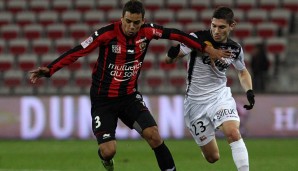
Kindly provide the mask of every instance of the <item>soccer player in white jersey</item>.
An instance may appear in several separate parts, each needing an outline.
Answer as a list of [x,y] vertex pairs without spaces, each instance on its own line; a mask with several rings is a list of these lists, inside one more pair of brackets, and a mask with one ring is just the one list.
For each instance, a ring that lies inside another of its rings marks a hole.
[[249,171],[249,161],[248,152],[239,130],[240,120],[236,108],[236,104],[231,92],[230,88],[226,86],[227,81],[226,72],[229,65],[232,64],[238,72],[240,83],[246,93],[249,104],[243,106],[248,110],[252,109],[255,103],[251,76],[245,66],[243,50],[240,44],[230,39],[229,34],[235,27],[234,15],[232,10],[227,7],[218,7],[214,12],[211,21],[211,26],[210,30],[198,31],[190,34],[204,41],[205,43],[218,49],[228,49],[232,53],[231,58],[226,58],[222,60],[211,61],[209,55],[188,47],[182,44],[170,48],[165,59],[167,63],[172,63],[189,54],[188,67],[187,87],[184,105],[185,115],[184,113],[185,122],[197,144],[199,145],[204,156],[208,162],[213,163],[220,159],[219,151],[215,135],[215,131],[219,129],[223,132],[231,148],[233,159],[238,171]]

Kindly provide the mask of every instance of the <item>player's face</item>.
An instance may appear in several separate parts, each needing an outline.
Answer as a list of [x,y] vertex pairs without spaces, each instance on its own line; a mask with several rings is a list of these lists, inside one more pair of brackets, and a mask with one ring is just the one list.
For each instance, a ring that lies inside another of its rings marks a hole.
[[122,25],[122,29],[125,35],[130,37],[136,35],[136,34],[139,30],[142,24],[144,24],[144,20],[141,13],[140,14],[134,13],[133,14],[127,11],[126,11],[124,15],[121,19]]
[[211,31],[213,39],[217,42],[225,43],[226,42],[231,30],[233,30],[235,24],[229,24],[226,20],[222,19],[218,19],[214,18],[211,21]]

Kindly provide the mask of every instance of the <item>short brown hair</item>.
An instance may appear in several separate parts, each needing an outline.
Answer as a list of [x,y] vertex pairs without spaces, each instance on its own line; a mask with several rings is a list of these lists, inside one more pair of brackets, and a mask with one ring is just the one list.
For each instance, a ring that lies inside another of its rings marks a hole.
[[227,21],[227,23],[231,24],[235,22],[234,18],[234,14],[232,10],[233,9],[223,6],[219,6],[221,7],[217,7],[213,14],[213,18],[219,19],[223,19]]
[[126,11],[127,11],[133,14],[136,13],[136,14],[140,14],[140,13],[142,14],[142,18],[144,18],[145,14],[145,10],[142,2],[141,2],[137,0],[130,0],[126,3],[125,3],[122,14],[123,17]]

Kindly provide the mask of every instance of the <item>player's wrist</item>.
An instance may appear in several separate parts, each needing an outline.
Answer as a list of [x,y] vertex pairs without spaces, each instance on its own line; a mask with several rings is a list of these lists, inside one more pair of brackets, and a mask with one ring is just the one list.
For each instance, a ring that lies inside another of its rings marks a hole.
[[44,67],[48,69],[48,70],[44,72],[43,71],[43,76],[48,78],[51,77],[52,73],[51,75],[51,68],[48,66]]
[[252,89],[250,89],[246,91],[246,94],[249,95],[254,96],[254,93]]
[[213,50],[214,48],[212,46],[208,46],[205,44],[204,44],[202,49],[204,50],[202,51],[210,54]]
[[175,59],[178,55],[180,51],[180,44],[176,45],[178,46],[171,46],[167,53],[167,56],[172,59]]

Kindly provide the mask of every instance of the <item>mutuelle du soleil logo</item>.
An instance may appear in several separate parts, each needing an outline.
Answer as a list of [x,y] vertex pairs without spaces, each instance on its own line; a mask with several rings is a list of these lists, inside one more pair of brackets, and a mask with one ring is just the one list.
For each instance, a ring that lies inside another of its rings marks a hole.
[[121,65],[113,64],[110,63],[108,67],[110,69],[111,69],[110,75],[114,78],[114,80],[121,82],[126,81],[131,79],[131,77],[136,76],[142,64],[142,62],[137,61],[139,60],[133,60],[135,61],[128,62],[124,64]]

